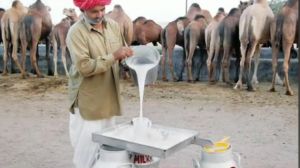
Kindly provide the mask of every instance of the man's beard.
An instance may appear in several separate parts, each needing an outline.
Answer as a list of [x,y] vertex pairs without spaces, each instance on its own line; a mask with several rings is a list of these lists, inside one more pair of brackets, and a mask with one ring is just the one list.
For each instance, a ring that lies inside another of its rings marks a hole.
[[89,24],[94,25],[101,23],[103,21],[104,17],[100,18],[92,19],[87,16],[84,14],[83,15],[84,18]]

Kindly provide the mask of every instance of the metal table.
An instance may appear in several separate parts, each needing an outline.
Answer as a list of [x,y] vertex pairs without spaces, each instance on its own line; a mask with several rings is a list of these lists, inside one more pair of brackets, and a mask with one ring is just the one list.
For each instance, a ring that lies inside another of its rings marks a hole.
[[194,144],[202,146],[210,145],[214,144],[209,140],[200,138],[197,131],[178,128],[169,127],[160,125],[153,124],[151,128],[148,132],[147,137],[142,138],[134,133],[133,125],[131,121],[127,123],[121,124],[104,130],[100,132],[93,133],[92,137],[93,141],[98,143],[101,145],[107,145],[118,148],[125,149],[128,151],[143,154],[157,157],[161,158],[165,158],[191,144]]

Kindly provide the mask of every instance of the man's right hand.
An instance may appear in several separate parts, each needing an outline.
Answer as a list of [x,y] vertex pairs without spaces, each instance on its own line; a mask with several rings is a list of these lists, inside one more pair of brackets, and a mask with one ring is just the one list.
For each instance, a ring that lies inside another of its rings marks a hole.
[[120,60],[124,59],[133,55],[133,50],[129,47],[122,47],[120,48],[116,51],[113,53],[113,55],[115,59],[116,60]]

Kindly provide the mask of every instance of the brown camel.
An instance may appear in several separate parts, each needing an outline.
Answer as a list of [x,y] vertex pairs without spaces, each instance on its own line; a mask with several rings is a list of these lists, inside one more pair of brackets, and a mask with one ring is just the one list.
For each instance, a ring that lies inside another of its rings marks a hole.
[[[180,17],[175,20],[171,22],[163,29],[161,33],[162,55],[161,63],[162,69],[162,80],[167,81],[165,67],[165,61],[166,53],[168,56],[168,61],[170,68],[171,74],[174,82],[175,81],[182,80],[182,75],[184,68],[182,68],[180,74],[179,78],[177,78],[174,71],[173,62],[173,50],[176,44],[184,48],[184,29],[197,14],[204,16],[208,23],[209,23],[211,19],[211,15],[210,14],[207,10],[201,9],[199,5],[197,3],[193,3],[190,7],[188,12],[187,15],[189,17]],[[184,53],[185,56],[185,50],[183,53]],[[185,61],[185,59],[182,60]]]
[[153,43],[153,45],[157,46],[157,42],[160,42],[160,34],[163,28],[152,20],[146,20],[142,21],[140,18],[140,21],[137,21],[133,23],[134,27],[133,44],[137,44],[138,45],[140,44],[145,45],[149,43]]
[[224,18],[225,17],[225,13],[224,12],[220,12],[216,14],[216,15],[211,22],[210,22],[205,31],[205,38],[206,46],[208,53],[207,63],[208,73],[208,81],[212,83],[216,81],[213,78],[214,74],[212,65],[211,63],[214,58],[215,55],[219,55],[220,51],[220,45],[218,45],[220,42],[220,37],[218,33],[219,31],[218,27],[220,23]]
[[186,65],[187,69],[188,79],[189,82],[193,82],[192,67],[192,58],[193,58],[196,47],[198,46],[203,49],[205,49],[205,29],[207,25],[207,22],[204,16],[200,15],[197,15],[193,21],[185,28],[184,33],[184,41],[186,56]]
[[33,66],[35,71],[37,75],[37,77],[43,77],[43,75],[40,71],[38,65],[37,59],[38,53],[37,55],[38,45],[39,41],[44,40],[45,40],[46,46],[46,58],[48,66],[48,75],[52,75],[51,64],[50,66],[49,49],[49,36],[51,32],[52,28],[52,22],[48,7],[43,4],[41,0],[36,0],[36,2],[29,7],[29,10],[27,14],[22,21],[21,26],[20,32],[20,36],[22,48],[22,59],[23,67],[25,70],[26,54],[26,50],[28,45],[30,48],[30,55],[31,65]]
[[[186,17],[180,17],[175,20],[171,22],[162,30],[161,34],[162,54],[161,64],[162,68],[162,79],[163,81],[167,81],[165,66],[165,59],[167,53],[168,57],[168,61],[173,81],[176,81],[181,80],[182,71],[179,78],[175,75],[173,64],[173,50],[176,44],[182,47],[184,47],[184,43],[183,30],[189,23],[190,22],[188,18]],[[182,25],[182,30],[179,30],[178,25]]]
[[140,28],[138,28],[148,20],[144,17],[142,16],[140,16],[136,18],[133,22],[133,37],[131,45],[139,45],[139,43],[137,41],[137,36],[136,36]]
[[54,27],[51,34],[51,39],[53,47],[53,53],[54,72],[54,76],[58,76],[57,67],[57,58],[58,48],[62,49],[61,50],[61,56],[65,71],[65,73],[68,77],[69,76],[68,69],[67,71],[66,54],[67,49],[66,44],[66,38],[69,28],[79,19],[76,13],[75,9],[72,8],[68,9],[64,8],[66,9],[63,9],[63,14],[67,16],[66,18],[62,19],[62,21],[56,25]]
[[277,70],[278,54],[280,49],[282,49],[284,54],[284,58],[283,69],[285,78],[286,94],[287,95],[292,95],[294,94],[290,86],[288,75],[289,66],[290,58],[290,52],[293,45],[293,44],[298,42],[298,0],[288,0],[283,7],[277,16],[276,19],[272,27],[272,65],[273,75],[272,86],[270,90],[271,91],[275,91],[275,82]]
[[132,43],[133,33],[133,24],[131,20],[127,14],[124,11],[120,5],[115,5],[113,10],[106,15],[107,16],[112,19],[116,21],[120,26],[121,30],[127,44],[130,45]]
[[[271,33],[270,31],[272,22],[274,21],[274,15],[271,9],[268,4],[268,0],[256,0],[253,5],[250,6],[245,9],[240,18],[239,27],[239,37],[241,44],[241,55],[240,68],[239,79],[237,83],[234,88],[235,89],[241,88],[242,84],[242,79],[245,68],[246,72],[245,77],[247,84],[247,90],[252,91],[256,89],[252,85],[258,83],[257,78],[257,72],[259,60],[261,45],[265,43],[271,39]],[[250,79],[251,65],[251,60],[253,56],[255,60],[254,74],[253,72],[252,82]]]
[[[5,12],[1,20],[1,29],[4,53],[3,54],[3,64],[4,62],[3,71],[2,75],[7,75],[7,67],[8,55],[12,54],[11,55],[11,56],[14,61],[19,69],[24,79],[26,76],[25,70],[22,67],[18,60],[17,52],[18,48],[18,38],[19,40],[18,33],[19,29],[21,20],[25,16],[27,12],[27,8],[23,6],[23,5],[20,1],[16,0],[12,2],[12,7]],[[12,53],[8,52],[12,49]]]

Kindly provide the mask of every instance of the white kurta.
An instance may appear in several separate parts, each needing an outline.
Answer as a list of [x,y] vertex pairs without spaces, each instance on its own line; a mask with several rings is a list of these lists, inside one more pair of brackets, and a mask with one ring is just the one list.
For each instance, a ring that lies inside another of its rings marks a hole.
[[92,168],[92,167],[96,160],[97,154],[100,148],[99,144],[92,141],[92,133],[100,131],[105,128],[112,126],[115,124],[115,119],[113,118],[93,121],[89,121],[82,119],[78,108],[75,108],[75,114],[70,113],[70,117],[69,130],[71,144],[74,150],[73,162],[75,166],[75,168]]

